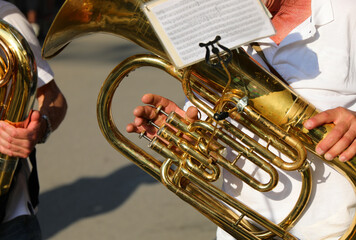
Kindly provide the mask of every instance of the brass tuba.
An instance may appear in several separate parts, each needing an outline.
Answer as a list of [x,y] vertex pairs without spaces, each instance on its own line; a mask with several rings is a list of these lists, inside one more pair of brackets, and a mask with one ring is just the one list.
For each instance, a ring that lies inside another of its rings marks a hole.
[[[33,53],[29,45],[22,35],[12,26],[4,21],[0,20],[0,99],[1,103],[0,112],[0,119],[9,123],[17,127],[26,127],[26,120],[29,116],[33,107],[37,86],[37,69]],[[7,193],[11,185],[13,175],[17,166],[19,158],[10,156],[0,153],[0,195]]]
[[[133,42],[155,54],[133,56],[120,63],[110,74],[103,85],[98,98],[97,107],[98,121],[103,134],[112,146],[156,179],[161,182],[182,199],[190,204],[213,222],[238,239],[266,239],[275,236],[284,239],[297,239],[288,232],[299,218],[310,196],[311,184],[311,177],[306,157],[306,148],[313,153],[316,144],[330,131],[333,125],[325,125],[310,132],[303,128],[303,121],[316,114],[317,110],[294,92],[279,79],[264,69],[240,48],[231,52],[231,63],[224,68],[213,68],[204,61],[181,70],[172,65],[144,14],[140,9],[145,0],[67,0],[57,15],[48,33],[42,50],[45,58],[53,57],[61,51],[72,39],[95,32],[104,32],[116,34]],[[149,146],[164,156],[164,160],[160,161],[128,140],[117,128],[111,116],[111,104],[114,93],[126,75],[135,69],[143,66],[152,66],[164,70],[182,83],[184,92],[190,101],[208,116],[207,120],[190,123],[173,113],[167,114],[167,125],[159,127],[158,138],[150,139]],[[270,221],[243,203],[228,195],[213,184],[220,177],[220,167],[222,167],[258,191],[270,191],[278,183],[278,175],[275,166],[287,171],[299,170],[302,176],[302,190],[298,200],[290,214],[281,222],[277,224]],[[236,166],[236,162],[242,157],[248,159],[265,171],[270,177],[270,181],[263,184]],[[336,159],[329,163],[339,171],[356,187],[355,168],[356,158],[346,163],[342,163]],[[260,145],[253,139],[247,136],[226,119],[217,119],[220,113],[227,113],[230,118],[245,126],[264,140],[267,145]],[[239,156],[234,160],[224,158],[224,150],[226,145],[239,152]],[[356,219],[341,239],[356,239],[355,230]],[[269,150],[270,145],[276,147],[291,160],[284,161]],[[191,137],[191,141],[186,141],[181,134]],[[172,146],[179,148],[179,152],[173,151]],[[172,131],[171,125],[177,130]]]

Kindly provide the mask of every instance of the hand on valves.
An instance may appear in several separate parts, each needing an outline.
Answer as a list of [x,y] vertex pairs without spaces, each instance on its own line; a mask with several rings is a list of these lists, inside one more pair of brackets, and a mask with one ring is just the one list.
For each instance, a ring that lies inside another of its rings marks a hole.
[[173,111],[183,117],[190,122],[194,121],[198,119],[198,112],[197,108],[193,107],[188,108],[186,112],[182,109],[177,106],[174,102],[161,96],[153,94],[145,94],[141,99],[145,106],[139,106],[134,109],[133,113],[135,117],[134,122],[127,125],[126,131],[130,133],[134,132],[139,133],[146,132],[147,137],[151,138],[155,136],[157,129],[151,124],[148,122],[153,121],[156,125],[160,126],[164,123],[166,116],[162,114],[158,114],[156,110],[157,106],[161,106],[164,111],[168,113]]

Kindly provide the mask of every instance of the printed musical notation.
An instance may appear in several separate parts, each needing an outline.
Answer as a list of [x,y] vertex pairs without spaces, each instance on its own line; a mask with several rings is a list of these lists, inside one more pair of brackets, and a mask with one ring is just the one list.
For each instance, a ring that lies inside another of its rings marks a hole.
[[157,0],[146,3],[143,7],[143,9],[170,57],[174,63],[178,68],[184,67],[192,64],[204,59],[206,49],[199,47],[199,43],[204,43],[214,40],[218,34],[221,38],[220,43],[230,49],[257,39],[273,35],[275,32],[265,8],[259,0]]

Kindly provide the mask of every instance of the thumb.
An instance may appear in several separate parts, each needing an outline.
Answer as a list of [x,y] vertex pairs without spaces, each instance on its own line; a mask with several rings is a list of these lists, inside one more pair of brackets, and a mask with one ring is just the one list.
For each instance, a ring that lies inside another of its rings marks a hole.
[[40,124],[41,119],[41,115],[39,111],[33,111],[29,117],[29,122],[26,128],[31,129],[35,128],[36,127]]
[[185,115],[187,120],[191,122],[193,122],[199,119],[199,112],[197,108],[192,106],[188,108]]
[[32,119],[34,116],[34,118],[38,118],[41,116],[35,116],[39,114],[39,112],[34,114],[32,114],[36,111],[31,110],[28,115],[26,119],[20,122],[13,122],[6,120],[4,121],[6,122],[13,126],[17,128],[27,128],[31,121],[36,119]]

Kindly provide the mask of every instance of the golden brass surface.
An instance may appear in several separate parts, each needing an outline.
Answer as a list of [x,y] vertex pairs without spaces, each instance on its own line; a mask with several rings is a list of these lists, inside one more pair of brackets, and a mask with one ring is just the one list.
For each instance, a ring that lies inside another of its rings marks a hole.
[[[37,86],[37,70],[34,57],[29,45],[22,35],[14,28],[4,21],[0,20],[0,46],[1,52],[0,63],[0,119],[16,126],[26,119],[29,115],[32,109],[34,103]],[[0,195],[7,193],[11,185],[12,180],[19,158],[10,156],[0,153]]]
[[[139,55],[128,58],[117,66],[106,79],[99,94],[97,105],[98,122],[103,134],[112,146],[164,185],[182,199],[190,204],[213,222],[238,239],[266,239],[276,236],[283,239],[297,239],[288,232],[301,216],[310,196],[311,188],[311,176],[306,157],[306,148],[313,153],[317,143],[321,141],[333,126],[329,124],[307,132],[302,125],[304,121],[317,113],[316,108],[303,99],[276,77],[264,69],[240,48],[233,51],[232,62],[220,69],[212,67],[203,61],[180,71],[169,62],[162,46],[141,9],[146,0],[67,0],[63,5],[50,29],[43,47],[43,57],[50,58],[59,53],[69,42],[78,37],[95,32],[107,32],[128,39],[156,55]],[[149,146],[163,156],[165,160],[158,160],[126,138],[117,128],[112,118],[111,106],[114,93],[122,81],[131,71],[144,66],[156,67],[170,74],[182,83],[183,90],[188,99],[209,117],[205,120],[191,123],[174,115],[169,115],[167,124],[159,127],[158,136],[150,141]],[[276,167],[286,171],[300,171],[302,180],[302,191],[292,210],[281,223],[273,223],[243,203],[222,191],[213,184],[220,176],[220,166],[258,191],[270,191],[279,182]],[[265,171],[270,179],[267,183],[261,183],[235,164],[241,159],[247,159]],[[324,162],[331,165],[347,178],[355,188],[356,184],[355,166],[356,158],[344,164],[337,159]],[[266,144],[262,146],[229,121],[225,120],[215,121],[214,113],[229,112],[229,117],[244,126],[264,140]],[[356,239],[355,230],[356,218],[341,239]],[[225,159],[224,147],[229,147],[240,154],[235,159]],[[279,149],[290,161],[284,161],[269,150],[270,146]],[[261,232],[255,226],[261,226]],[[204,100],[195,96],[200,95]],[[173,124],[175,131],[170,128]]]

